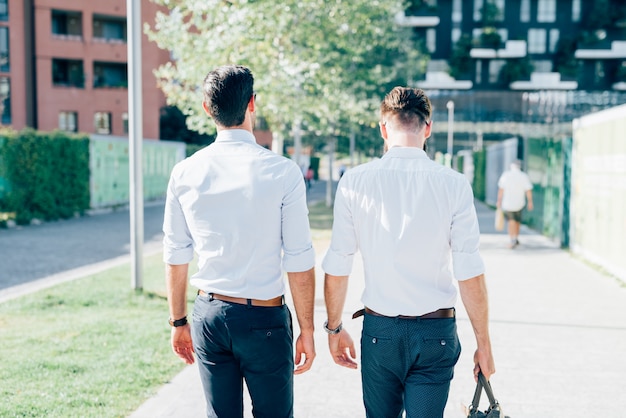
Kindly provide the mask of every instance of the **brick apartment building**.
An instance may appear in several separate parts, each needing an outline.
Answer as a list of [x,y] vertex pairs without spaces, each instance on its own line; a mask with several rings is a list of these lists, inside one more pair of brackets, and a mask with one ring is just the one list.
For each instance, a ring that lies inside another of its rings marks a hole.
[[[0,111],[2,124],[17,129],[32,127],[42,130],[62,129],[66,131],[116,135],[121,136],[128,134],[127,43],[126,0],[89,1],[81,0],[0,0]],[[159,139],[159,109],[165,105],[165,97],[157,87],[152,70],[169,60],[169,52],[161,50],[144,35],[142,43],[143,103],[143,132],[145,138]],[[147,0],[142,0],[142,21],[153,21],[158,7]]]

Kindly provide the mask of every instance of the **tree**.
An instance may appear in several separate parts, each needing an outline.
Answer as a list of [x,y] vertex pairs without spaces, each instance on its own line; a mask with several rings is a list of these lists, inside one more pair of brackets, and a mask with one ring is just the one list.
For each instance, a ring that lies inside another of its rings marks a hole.
[[214,141],[214,136],[200,133],[190,130],[186,124],[186,117],[176,106],[167,106],[160,109],[160,117],[159,121],[160,129],[160,137],[165,140],[181,141],[189,144],[202,145],[206,145]]
[[398,28],[393,21],[393,16],[403,8],[401,2],[394,0],[231,0],[152,0],[167,7],[169,13],[158,13],[154,27],[145,26],[147,35],[162,48],[171,51],[175,61],[158,68],[156,75],[170,105],[176,105],[186,116],[190,129],[208,133],[214,130],[201,108],[201,82],[210,69],[226,63],[236,63],[249,66],[255,75],[259,115],[264,117],[275,134],[288,134],[293,120],[300,119],[304,129],[321,136],[348,132],[353,126],[371,124],[382,95],[393,85],[404,84],[418,77],[423,59],[406,40],[410,30]]
[[472,38],[467,34],[462,34],[461,36],[455,45],[449,61],[450,75],[455,78],[460,79],[464,77],[468,77],[471,73],[473,62],[471,59],[470,52],[473,47]]

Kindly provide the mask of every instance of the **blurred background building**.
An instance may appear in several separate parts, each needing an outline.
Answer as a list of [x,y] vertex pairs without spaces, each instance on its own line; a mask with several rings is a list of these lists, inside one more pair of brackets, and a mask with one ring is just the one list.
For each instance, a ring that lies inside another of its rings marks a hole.
[[[473,146],[485,140],[514,136],[537,135],[570,135],[574,118],[626,102],[626,3],[622,0],[413,0],[405,12],[395,18],[399,25],[410,27],[431,56],[424,79],[416,81],[416,85],[428,91],[436,110],[435,137],[437,143],[445,142],[448,125],[446,106],[450,100],[454,103],[454,151]],[[445,145],[438,145],[436,149],[445,149]]]

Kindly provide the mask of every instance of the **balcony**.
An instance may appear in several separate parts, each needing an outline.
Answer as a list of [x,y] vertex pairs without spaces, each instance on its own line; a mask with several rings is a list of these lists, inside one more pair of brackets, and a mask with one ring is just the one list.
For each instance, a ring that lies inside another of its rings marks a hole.
[[501,59],[522,58],[527,55],[527,46],[526,41],[520,40],[511,40],[505,42],[505,47],[503,48],[473,48],[469,51],[472,58],[483,59],[494,59],[498,58]]
[[532,72],[530,81],[515,81],[510,84],[510,88],[513,90],[576,90],[578,86],[577,81],[561,81],[561,74],[557,72],[547,72],[543,73],[537,72]]
[[394,18],[395,22],[398,26],[405,27],[420,27],[424,28],[435,27],[439,25],[440,21],[439,16],[408,16],[404,13],[400,12]]
[[473,86],[472,81],[466,80],[457,80],[449,75],[447,72],[439,71],[432,72],[427,72],[425,80],[416,83],[417,87],[426,90],[470,90]]
[[575,58],[580,59],[626,59],[626,41],[612,41],[610,45],[610,49],[579,49],[575,51]]

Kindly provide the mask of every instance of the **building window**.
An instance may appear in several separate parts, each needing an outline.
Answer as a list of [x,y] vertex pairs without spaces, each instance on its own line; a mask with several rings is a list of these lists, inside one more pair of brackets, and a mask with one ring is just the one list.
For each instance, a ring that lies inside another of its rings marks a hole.
[[537,21],[540,22],[556,22],[556,0],[538,0]]
[[8,21],[8,0],[0,0],[0,21]]
[[481,11],[483,6],[483,0],[475,0],[474,3],[474,11],[473,15],[474,21],[478,22],[482,19],[482,15]]
[[94,88],[127,88],[128,84],[127,63],[116,63],[94,62],[93,72],[94,76],[94,82],[93,84]]
[[528,29],[528,53],[540,54],[544,54],[546,51],[546,29]]
[[487,7],[496,9],[497,11],[492,18],[496,21],[504,21],[504,16],[505,0],[474,0],[474,10],[473,17],[476,22],[483,20],[483,9]]
[[523,22],[530,22],[531,11],[530,8],[530,0],[523,0],[521,1],[520,12],[520,21]]
[[129,117],[128,112],[124,112],[123,114],[122,112],[122,128],[123,134],[128,134],[129,132]]
[[504,60],[490,60],[489,65],[489,83],[497,83],[498,81],[500,72],[503,66],[505,65],[506,61]]
[[78,128],[77,123],[77,112],[71,111],[61,111],[59,114],[59,129],[68,132],[77,132]]
[[462,0],[453,0],[452,21],[453,22],[462,22],[463,13],[462,8]]
[[79,60],[56,59],[52,59],[52,75],[53,85],[59,87],[73,87],[84,88],[84,79],[83,62]]
[[553,65],[552,61],[548,60],[536,60],[532,62],[533,66],[535,72],[541,72],[543,73],[552,71]]
[[95,132],[98,134],[111,134],[111,112],[96,112],[94,116],[94,122]]
[[452,45],[456,45],[457,41],[458,42],[462,35],[462,32],[460,28],[453,28],[451,32],[451,37]]
[[597,60],[595,64],[594,79],[594,83],[597,85],[602,83],[605,77],[605,71],[604,62],[600,60]]
[[575,22],[579,22],[581,18],[581,0],[573,0],[572,3],[572,21]]
[[436,49],[436,30],[431,28],[426,30],[426,44],[427,48],[430,53],[435,53]]
[[559,29],[550,29],[549,36],[549,52],[553,54],[556,50],[560,35],[560,33]]
[[482,60],[476,60],[476,76],[475,80],[476,84],[481,84],[482,82]]
[[127,34],[126,19],[124,18],[98,15],[94,15],[93,20],[93,37],[96,38],[114,42],[126,42],[127,38]]
[[82,14],[79,12],[70,12],[68,11],[52,10],[52,34],[62,36],[82,37]]
[[9,49],[9,31],[7,27],[0,27],[0,72],[10,72]]
[[8,77],[0,77],[0,107],[1,123],[5,125],[9,125],[12,121],[11,116],[11,103],[10,80]]

